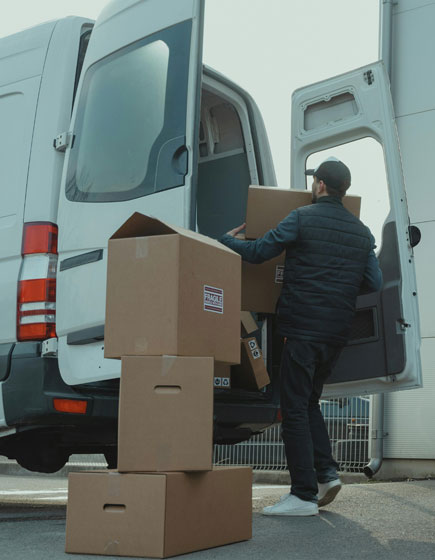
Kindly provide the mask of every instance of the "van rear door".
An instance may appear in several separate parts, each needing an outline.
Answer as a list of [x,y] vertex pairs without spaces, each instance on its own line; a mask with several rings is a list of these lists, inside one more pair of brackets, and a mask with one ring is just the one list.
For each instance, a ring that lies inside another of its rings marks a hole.
[[107,245],[109,237],[136,210],[184,227],[194,226],[194,212],[191,206],[191,191],[195,174],[202,63],[203,0],[114,0],[105,9],[96,22],[85,58],[70,129],[70,144],[67,149],[59,205],[59,262],[57,276],[57,325],[59,366],[63,379],[69,384],[81,384],[119,376],[120,362],[103,358]]
[[[304,172],[307,158],[312,154],[367,137],[373,137],[383,148],[390,203],[390,211],[384,223],[379,255],[384,281],[382,292],[362,295],[358,299],[351,339],[342,354],[325,390],[325,396],[335,396],[382,392],[421,386],[420,341],[419,317],[413,251],[410,243],[409,220],[401,161],[388,77],[382,62],[378,62],[300,89],[293,94],[292,105],[291,161],[292,165],[291,184],[296,187],[305,183]],[[371,181],[371,171],[368,167],[366,180]],[[371,211],[377,212],[374,203]],[[363,198],[363,204],[370,203]]]

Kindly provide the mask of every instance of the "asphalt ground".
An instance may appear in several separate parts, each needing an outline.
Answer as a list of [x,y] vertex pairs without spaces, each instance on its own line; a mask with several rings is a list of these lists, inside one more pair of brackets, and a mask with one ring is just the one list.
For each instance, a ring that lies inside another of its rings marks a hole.
[[[435,560],[435,480],[384,483],[346,484],[333,503],[321,509],[321,515],[307,518],[265,517],[259,513],[264,506],[272,504],[287,490],[286,486],[253,484],[253,538],[249,541],[184,555],[184,559],[213,560],[227,559],[310,560],[388,560],[392,559]],[[0,557],[5,560],[54,560],[70,558],[95,559],[92,555],[68,555],[64,554],[67,479],[59,477],[15,477],[0,475]]]

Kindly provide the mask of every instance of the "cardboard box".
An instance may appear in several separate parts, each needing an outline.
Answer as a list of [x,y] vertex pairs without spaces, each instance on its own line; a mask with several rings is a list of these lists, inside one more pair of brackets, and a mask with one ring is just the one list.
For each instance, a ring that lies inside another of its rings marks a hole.
[[154,357],[129,356],[122,358],[122,364],[119,405],[118,448],[118,468],[119,472],[182,471],[210,470],[212,466],[213,438],[213,384],[214,362],[212,358],[198,357],[176,357],[172,356]]
[[[256,239],[263,236],[266,232],[275,227],[293,210],[299,207],[311,204],[312,195],[310,191],[270,187],[250,186],[248,195],[245,236],[238,235],[239,238]],[[281,292],[285,260],[285,252],[275,258],[259,265],[242,262],[242,310],[266,313],[275,313],[277,302]],[[346,195],[343,199],[344,206],[358,217],[360,212],[361,197]]]
[[251,312],[247,311],[241,311],[241,332],[242,338],[258,330],[259,328]]
[[285,251],[282,254],[275,258],[260,264],[242,263],[242,310],[266,313],[275,313],[278,299],[280,295],[283,281],[283,277],[285,258]]
[[70,553],[163,558],[250,539],[252,535],[252,473],[249,467],[217,467],[205,473],[170,473],[124,474],[109,472],[70,473],[69,484],[66,530],[66,552]]
[[[252,264],[245,261],[242,262],[242,315],[247,312],[268,313],[275,313],[276,309],[276,305],[281,292],[284,271],[285,259],[285,251],[281,255],[261,264]],[[245,233],[236,235],[237,239],[246,240]],[[249,334],[244,327],[242,319],[242,336]]]
[[[299,207],[312,204],[312,195],[311,191],[274,187],[250,186],[248,193],[245,234],[247,239],[256,239],[263,236],[268,231],[274,228],[293,210]],[[343,199],[344,206],[351,212],[359,218],[360,213],[361,199],[359,196],[346,195]]]
[[221,363],[215,362],[214,373],[214,387],[222,389],[231,389],[231,366]]
[[232,384],[234,388],[240,388],[250,390],[257,390],[262,388],[270,383],[270,379],[264,362],[261,350],[255,337],[242,339],[241,344],[242,351],[241,354],[241,364],[231,368],[232,380]]
[[156,355],[211,356],[216,360],[227,363],[239,363],[239,357],[241,259],[239,255],[211,238],[135,213],[109,240],[105,338],[105,358],[118,358],[125,355]]

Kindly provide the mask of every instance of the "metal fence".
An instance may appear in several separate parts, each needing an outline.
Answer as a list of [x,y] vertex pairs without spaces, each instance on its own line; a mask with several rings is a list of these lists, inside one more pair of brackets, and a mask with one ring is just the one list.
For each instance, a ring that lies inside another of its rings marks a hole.
[[[370,399],[365,397],[346,398],[323,400],[321,406],[330,437],[334,456],[338,463],[342,472],[361,472],[368,461]],[[214,464],[229,465],[251,465],[254,469],[271,470],[283,470],[287,469],[285,454],[280,434],[280,425],[276,425],[257,436],[253,437],[248,441],[233,445],[214,445]]]
[[[368,450],[370,407],[370,400],[367,396],[326,400],[321,401],[321,409],[326,422],[332,445],[333,453],[340,466],[341,472],[362,472],[363,468],[369,461]],[[285,455],[280,433],[280,425],[276,425],[257,436],[253,436],[250,440],[234,445],[214,445],[214,464],[231,465],[249,465],[255,469],[270,470],[283,470],[287,469]],[[87,467],[104,467],[106,463],[103,455],[72,455],[69,460],[69,464],[85,463]]]

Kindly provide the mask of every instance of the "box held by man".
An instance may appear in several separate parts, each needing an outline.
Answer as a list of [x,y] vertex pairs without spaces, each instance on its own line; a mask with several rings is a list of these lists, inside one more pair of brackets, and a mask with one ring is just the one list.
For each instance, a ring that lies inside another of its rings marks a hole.
[[[312,204],[312,195],[311,191],[276,187],[254,186],[250,186],[248,192],[245,235],[247,239],[256,239],[261,237],[268,231],[274,228],[294,209]],[[342,200],[344,206],[358,218],[360,214],[361,200],[360,196],[349,195],[345,195]]]

